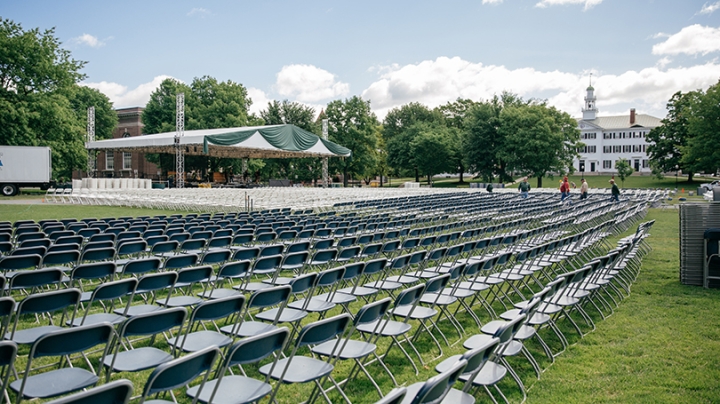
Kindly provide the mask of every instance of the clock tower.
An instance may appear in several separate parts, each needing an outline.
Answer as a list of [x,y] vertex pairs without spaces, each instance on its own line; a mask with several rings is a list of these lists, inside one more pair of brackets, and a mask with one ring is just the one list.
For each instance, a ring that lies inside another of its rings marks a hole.
[[586,88],[587,93],[585,99],[585,104],[582,110],[583,114],[583,120],[592,120],[596,119],[596,117],[598,110],[596,106],[596,98],[594,95],[594,88],[591,84]]

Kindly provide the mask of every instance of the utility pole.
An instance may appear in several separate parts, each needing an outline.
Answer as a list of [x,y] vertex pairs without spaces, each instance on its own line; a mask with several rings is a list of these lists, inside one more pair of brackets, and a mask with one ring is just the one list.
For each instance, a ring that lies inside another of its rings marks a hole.
[[[86,149],[90,143],[95,141],[95,110],[93,106],[87,108],[87,142]],[[87,152],[87,174],[89,178],[95,177],[96,164],[95,157],[95,151],[88,149]]]
[[[328,157],[324,157],[322,161],[322,184],[323,188],[328,188]],[[328,140],[328,119],[323,119],[322,124],[322,137],[324,140]]]

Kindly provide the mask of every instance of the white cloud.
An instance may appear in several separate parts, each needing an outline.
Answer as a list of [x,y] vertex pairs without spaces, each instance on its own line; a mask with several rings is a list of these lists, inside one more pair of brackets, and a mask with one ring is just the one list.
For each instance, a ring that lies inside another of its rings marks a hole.
[[212,15],[212,13],[208,10],[204,8],[193,8],[193,9],[186,14],[186,15],[190,17],[197,16],[201,18]]
[[504,1],[502,0],[482,0],[482,4],[500,4]]
[[314,103],[319,101],[347,95],[349,92],[349,84],[338,81],[335,75],[323,69],[310,65],[289,65],[283,67],[277,75],[276,82],[274,86],[274,90],[284,97],[291,97],[301,102],[308,103]]
[[[382,120],[390,109],[412,102],[419,102],[432,108],[460,98],[468,98],[476,101],[489,99],[506,91],[515,93],[526,99],[533,98],[546,98],[550,104],[577,117],[580,113],[589,72],[578,73],[555,71],[544,72],[529,68],[509,69],[504,66],[486,65],[465,61],[458,57],[442,57],[415,64],[395,67],[378,75],[379,79],[362,92],[362,97],[370,101],[374,111]],[[661,117],[665,115],[665,104],[675,91],[686,91],[704,88],[716,83],[720,74],[720,64],[712,62],[697,66],[664,70],[658,67],[647,68],[640,71],[629,71],[620,75],[604,75],[593,71],[593,81],[602,115],[621,113],[632,104],[639,112]]]
[[70,39],[74,43],[81,45],[89,46],[95,48],[101,47],[106,44],[100,40],[96,37],[90,34],[84,33],[83,35]]
[[561,5],[565,5],[584,4],[584,10],[587,10],[597,5],[601,4],[603,0],[542,0],[535,4],[536,7],[544,8],[550,6]]
[[705,3],[702,8],[699,12],[699,14],[711,14],[719,9],[720,9],[720,1],[718,1],[714,3]]
[[259,116],[259,112],[267,108],[268,103],[272,101],[265,92],[259,89],[255,88],[247,88],[248,95],[252,101],[252,105],[250,106],[249,111],[251,114],[253,113]]
[[700,54],[705,55],[712,52],[720,51],[720,28],[702,26],[698,24],[694,24],[683,28],[680,32],[669,36],[667,40],[653,46],[652,53],[656,55],[672,55],[683,54],[695,55]]
[[173,77],[165,75],[161,75],[155,77],[151,82],[141,84],[132,90],[128,90],[128,87],[117,83],[104,81],[97,83],[83,83],[81,84],[98,90],[107,96],[113,104],[114,108],[132,107],[137,106],[144,107],[150,99],[151,93],[157,89],[163,80]]

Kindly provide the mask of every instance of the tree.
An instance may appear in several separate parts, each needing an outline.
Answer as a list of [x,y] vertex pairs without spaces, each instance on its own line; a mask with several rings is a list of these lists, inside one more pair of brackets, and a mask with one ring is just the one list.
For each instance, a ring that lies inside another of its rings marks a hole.
[[[199,78],[195,78],[189,86],[174,79],[165,79],[151,95],[150,99],[143,112],[142,119],[146,133],[158,133],[171,132],[176,129],[176,94],[185,93],[185,130],[191,130],[248,126],[248,109],[252,102],[247,94],[247,90],[240,84],[230,81],[220,82],[209,76]],[[241,172],[240,161],[235,159],[185,155],[185,171],[197,170],[201,172],[225,170],[235,173]],[[175,166],[174,155],[147,155],[148,160],[160,165],[165,171]]]
[[418,133],[411,142],[410,147],[413,158],[413,163],[420,171],[424,175],[428,177],[428,185],[431,185],[431,180],[432,176],[445,172],[454,172],[453,159],[454,148],[452,144],[454,136],[450,133],[457,130],[442,126],[438,124],[421,123],[417,123],[413,126]]
[[452,133],[453,139],[451,146],[453,150],[452,156],[453,166],[453,171],[459,172],[459,183],[464,183],[463,175],[467,167],[466,150],[465,146],[466,130],[465,124],[468,113],[477,103],[471,100],[458,98],[455,102],[450,102],[444,105],[437,107],[436,110],[443,116],[446,127],[455,129]]
[[[330,102],[325,110],[328,121],[329,140],[348,148],[352,151],[352,156],[348,158],[332,158],[329,162],[332,169],[358,177],[365,177],[372,174],[372,170],[376,166],[377,146],[377,133],[379,129],[379,124],[375,115],[370,108],[370,103],[357,96],[342,101],[338,100]],[[347,186],[347,175],[344,175],[344,181]]]
[[629,161],[623,158],[624,159],[619,159],[616,163],[616,169],[619,177],[624,188],[624,180],[631,175],[634,171]]
[[19,25],[10,20],[0,18],[0,144],[32,146],[50,146],[53,158],[53,178],[58,179],[70,178],[73,170],[85,168],[88,159],[84,143],[86,138],[86,110],[88,106],[96,106],[96,133],[99,138],[108,137],[115,125],[117,118],[113,116],[112,105],[106,97],[95,90],[79,87],[77,83],[86,77],[80,71],[86,63],[72,58],[70,52],[61,47],[53,29],[42,31],[35,29],[26,31]]
[[383,135],[387,149],[387,161],[388,165],[400,173],[407,172],[414,167],[414,160],[411,152],[410,145],[415,136],[420,132],[413,126],[418,123],[444,122],[440,111],[434,111],[419,103],[410,103],[397,108],[392,109],[386,116],[382,126]]
[[580,133],[577,127],[577,122],[571,116],[552,107],[548,107],[545,103],[532,102],[532,104],[504,107],[500,115],[500,125],[498,134],[506,139],[503,148],[498,151],[498,158],[507,163],[507,169],[538,178],[537,187],[542,187],[542,177],[549,173],[572,170],[572,161],[578,155],[577,148],[581,145],[579,141]]
[[681,169],[688,174],[688,180],[692,182],[694,161],[683,162],[683,150],[687,145],[692,136],[690,131],[689,122],[692,115],[692,107],[702,95],[702,92],[694,91],[688,93],[676,92],[667,103],[667,116],[661,121],[662,125],[652,129],[645,138],[649,143],[647,150],[649,161],[655,175],[661,178],[663,172],[674,171]]
[[496,172],[503,177],[504,163],[498,160],[498,153],[504,146],[504,139],[498,132],[500,122],[499,117],[501,109],[497,103],[482,102],[475,105],[467,112],[465,120],[465,128],[463,141],[465,152],[465,163],[469,170],[476,173],[486,182],[491,182]]
[[720,168],[720,151],[717,146],[720,142],[720,81],[693,100],[692,107],[692,113],[688,121],[690,135],[687,146],[681,148],[683,155],[681,161],[682,167],[687,167],[695,172],[703,171],[717,173]]

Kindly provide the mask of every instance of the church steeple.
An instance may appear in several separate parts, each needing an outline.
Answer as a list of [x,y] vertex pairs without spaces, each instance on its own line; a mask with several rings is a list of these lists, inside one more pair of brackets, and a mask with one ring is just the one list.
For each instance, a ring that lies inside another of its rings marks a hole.
[[598,110],[596,106],[596,98],[594,95],[594,88],[591,82],[592,74],[591,72],[590,79],[590,83],[586,90],[587,92],[585,99],[585,104],[582,110],[583,114],[583,120],[595,120]]

